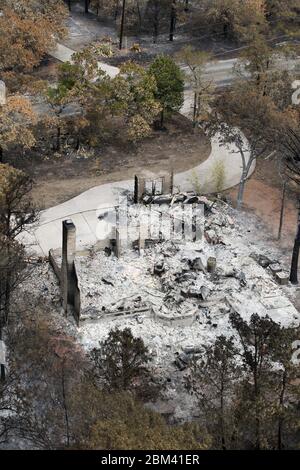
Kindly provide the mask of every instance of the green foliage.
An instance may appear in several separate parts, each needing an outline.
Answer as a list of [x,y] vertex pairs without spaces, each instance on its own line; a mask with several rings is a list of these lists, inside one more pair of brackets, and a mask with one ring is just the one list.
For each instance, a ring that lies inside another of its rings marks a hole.
[[296,435],[300,420],[297,405],[299,398],[299,367],[292,362],[293,343],[299,336],[299,328],[284,328],[267,316],[263,318],[254,313],[247,322],[238,312],[233,311],[230,315],[230,323],[236,334],[230,338],[223,336],[217,337],[214,344],[204,348],[199,356],[195,358],[191,368],[186,377],[186,388],[198,398],[200,419],[205,424],[207,432],[212,437],[212,448],[241,449],[246,448],[269,449],[296,448]]
[[212,168],[212,180],[215,187],[215,192],[220,192],[224,189],[225,175],[225,169],[224,162],[220,160],[219,160],[214,163],[214,164]]
[[244,373],[236,391],[236,413],[240,435],[247,435],[247,439],[253,448],[262,449],[282,448],[290,437],[289,428],[294,428],[297,417],[294,400],[290,400],[291,396],[297,397],[297,391],[293,384],[298,370],[291,362],[292,354],[292,343],[297,337],[297,331],[293,329],[285,329],[268,317],[262,317],[253,313],[248,323],[238,313],[231,313],[230,320],[232,325],[239,335],[244,369]]
[[47,96],[50,103],[55,106],[65,105],[73,100],[78,102],[89,87],[89,82],[83,65],[79,61],[73,65],[69,62],[60,65],[58,69],[58,80],[56,86],[49,87],[47,91]]
[[199,177],[195,169],[192,170],[191,182],[193,186],[193,188],[196,192],[199,195],[203,193],[203,189],[200,182]]
[[142,67],[132,62],[127,62],[121,66],[120,74],[110,81],[110,96],[108,102],[109,108],[112,114],[122,116],[127,124],[128,129],[127,134],[129,140],[136,141],[150,134],[153,121],[160,111],[160,106],[155,97],[157,90],[155,78],[147,73]]
[[50,104],[54,106],[59,106],[64,104],[70,101],[70,93],[73,89],[79,80],[82,78],[83,74],[81,67],[77,65],[74,65],[68,62],[60,65],[58,71],[58,80],[55,86],[50,86],[46,91],[46,96]]
[[[81,349],[72,338],[58,331],[48,322],[44,320],[46,312],[38,312],[37,318],[33,321],[28,318],[18,326],[10,337],[9,345],[12,352],[10,359],[10,371],[18,370],[21,380],[17,381],[19,401],[18,419],[10,421],[14,434],[30,442],[38,449],[124,449],[128,450],[137,449],[200,449],[209,447],[210,439],[197,424],[187,424],[179,426],[169,426],[161,415],[146,408],[129,393],[118,390],[103,390],[96,385],[90,367],[83,354]],[[140,339],[133,340],[128,331],[122,337],[122,346],[125,341],[133,353],[141,349],[145,352]],[[2,404],[1,387],[0,388],[0,405]]]
[[239,351],[235,347],[233,338],[227,338],[222,335],[217,337],[215,343],[204,349],[203,353],[200,360],[195,360],[189,373],[186,378],[186,385],[189,391],[197,395],[199,402],[199,406],[202,419],[206,424],[208,432],[212,437],[214,447],[223,449],[230,448],[233,443],[230,442],[234,427],[234,418],[232,404],[232,398],[234,391],[235,385],[240,375],[240,371],[235,359]]
[[50,87],[47,91],[47,96],[50,103],[56,106],[58,106],[64,103],[65,102],[68,95],[69,90],[66,86],[62,84],[58,84],[55,88]]
[[84,69],[81,64],[73,64],[69,62],[67,62],[60,65],[58,71],[58,80],[61,85],[65,86],[66,90],[70,90],[75,86],[77,82],[81,82],[84,78],[85,74]]
[[184,100],[184,75],[180,68],[171,57],[162,55],[156,58],[149,68],[149,74],[155,77],[157,85],[156,97],[162,106],[163,111],[171,112],[179,111],[183,104]]
[[96,372],[104,386],[111,390],[122,391],[128,391],[143,398],[147,398],[157,392],[157,388],[154,384],[152,374],[150,367],[151,360],[148,349],[141,338],[135,338],[129,328],[122,330],[116,329],[110,331],[108,337],[101,345],[101,349],[94,349],[91,354],[96,370]]

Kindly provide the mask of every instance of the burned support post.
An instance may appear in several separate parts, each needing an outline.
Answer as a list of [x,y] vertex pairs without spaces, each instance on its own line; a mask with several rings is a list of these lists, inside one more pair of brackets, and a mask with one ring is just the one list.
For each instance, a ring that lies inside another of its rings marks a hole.
[[192,220],[193,228],[193,240],[194,242],[201,241],[203,237],[204,229],[204,206],[201,205],[200,208],[198,204],[193,204],[193,222]]
[[115,254],[118,259],[121,258],[123,251],[124,245],[124,241],[122,237],[122,232],[118,227],[116,230],[116,241],[115,250]]
[[283,224],[284,215],[285,205],[286,193],[287,185],[287,181],[284,181],[282,189],[281,207],[280,216],[279,226],[278,233],[278,240],[281,240]]
[[162,190],[162,194],[173,194],[174,184],[174,173],[173,171],[163,177]]
[[134,197],[134,201],[136,205],[137,204],[141,201],[145,191],[145,179],[136,175],[135,176]]
[[71,220],[64,220],[62,226],[63,224],[63,236],[62,259],[62,269],[61,274],[62,284],[61,288],[62,290],[62,294],[63,308],[66,313],[68,308],[68,303],[73,303],[74,296],[73,289],[73,279],[74,265],[76,250],[76,230],[75,226]]
[[139,187],[139,180],[137,176],[138,175],[135,175],[134,180],[134,203],[136,204],[138,203]]

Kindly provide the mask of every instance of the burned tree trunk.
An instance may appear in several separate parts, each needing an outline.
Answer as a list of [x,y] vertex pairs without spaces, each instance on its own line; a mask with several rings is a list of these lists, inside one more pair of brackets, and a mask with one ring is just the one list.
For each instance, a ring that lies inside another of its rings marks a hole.
[[280,219],[279,223],[278,236],[278,240],[281,240],[283,224],[284,214],[285,205],[286,193],[287,182],[285,181],[283,184],[281,202]]
[[290,276],[290,282],[293,284],[298,284],[298,263],[299,259],[300,239],[300,199],[299,201],[298,218],[298,222],[296,238],[295,238],[293,251],[292,258]]
[[[296,130],[292,128],[288,130],[287,134],[283,136],[283,139],[281,143],[281,148],[283,151],[283,155],[285,167],[285,172],[287,177],[300,188],[300,127]],[[300,197],[298,197],[298,221],[296,238],[295,238],[293,251],[292,258],[290,274],[290,282],[294,284],[298,284],[298,266],[300,243]]]
[[126,0],[123,0],[122,13],[121,23],[120,32],[119,49],[122,50],[123,44],[124,29],[125,25],[126,6]]
[[169,40],[172,41],[174,40],[174,36],[176,23],[176,16],[177,18],[176,9],[176,0],[172,1],[171,14],[170,31]]

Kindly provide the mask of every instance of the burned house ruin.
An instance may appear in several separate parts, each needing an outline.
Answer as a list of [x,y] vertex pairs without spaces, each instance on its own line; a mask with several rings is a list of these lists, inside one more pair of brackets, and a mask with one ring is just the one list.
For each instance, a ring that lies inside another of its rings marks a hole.
[[[76,227],[70,219],[63,222],[63,237],[61,254],[50,251],[50,261],[60,283],[61,300],[64,312],[72,312],[78,326],[85,328],[92,324],[97,331],[97,325],[105,325],[118,320],[125,323],[135,321],[141,329],[144,323],[154,322],[166,327],[199,329],[199,335],[204,326],[213,330],[224,330],[230,312],[236,311],[246,316],[256,312],[262,315],[268,314],[273,319],[299,320],[299,314],[280,288],[288,277],[282,265],[274,258],[251,251],[251,247],[240,242],[240,229],[230,214],[227,205],[217,200],[210,200],[193,193],[163,193],[169,186],[171,179],[159,188],[154,184],[148,186],[151,193],[139,190],[140,179],[136,178],[135,193],[129,201],[128,213],[124,214],[120,208],[112,208],[116,214],[116,226],[113,222],[105,232],[97,249],[93,247],[80,253],[76,252]],[[112,222],[110,211],[106,208],[103,214],[98,215],[99,223]],[[197,208],[204,216],[197,225],[194,212]],[[149,225],[149,217],[153,212],[155,216]],[[143,180],[142,187],[147,187]]]

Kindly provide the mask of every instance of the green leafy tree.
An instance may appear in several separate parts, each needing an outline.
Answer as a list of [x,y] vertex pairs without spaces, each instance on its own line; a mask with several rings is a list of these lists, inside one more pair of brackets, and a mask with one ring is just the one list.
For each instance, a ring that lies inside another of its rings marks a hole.
[[172,113],[176,111],[179,111],[183,104],[184,100],[184,75],[180,68],[171,57],[161,55],[156,58],[149,68],[149,74],[155,77],[157,85],[156,98],[160,103],[162,108],[161,115],[161,128],[164,124],[164,117],[166,113]]
[[268,396],[268,390],[270,389],[272,365],[272,342],[276,339],[280,332],[280,326],[273,321],[268,317],[262,317],[253,313],[248,324],[237,312],[230,315],[230,321],[233,327],[237,332],[239,336],[242,349],[242,356],[244,368],[246,375],[242,381],[240,401],[241,405],[240,416],[240,422],[244,417],[250,424],[248,427],[248,433],[251,429],[251,437],[249,436],[253,446],[257,449],[268,448],[268,438],[266,431],[272,417],[272,401]]
[[299,413],[297,409],[297,405],[299,398],[299,391],[297,385],[299,374],[298,365],[292,362],[293,343],[298,337],[298,329],[282,327],[267,316],[261,317],[254,313],[248,322],[236,313],[231,313],[230,318],[231,324],[238,334],[240,341],[241,355],[244,371],[236,391],[235,404],[235,413],[238,426],[238,435],[241,445],[246,445],[259,449],[272,449],[295,448],[296,442],[295,438],[299,424]]
[[133,62],[127,62],[120,67],[120,72],[110,83],[110,95],[108,101],[109,108],[112,114],[123,118],[127,132],[128,139],[135,142],[140,139],[149,135],[151,131],[151,126],[155,118],[159,113],[161,108],[160,104],[156,97],[157,91],[157,87],[155,79],[153,75],[149,74],[140,66]]
[[204,352],[200,359],[194,361],[186,382],[187,387],[191,393],[195,393],[199,401],[200,412],[204,415],[204,419],[209,433],[213,439],[213,444],[215,448],[228,449],[233,445],[232,440],[234,437],[235,427],[232,400],[235,385],[240,375],[240,370],[237,364],[236,358],[238,351],[234,345],[233,338],[228,339],[223,336],[219,336],[213,345],[205,348]]
[[289,448],[290,444],[294,445],[294,438],[295,434],[299,428],[300,417],[297,405],[299,398],[299,388],[297,384],[299,377],[299,365],[293,362],[293,343],[299,339],[299,333],[298,329],[281,327],[280,330],[272,342],[272,359],[278,367],[274,367],[273,374],[275,410],[274,416],[275,426],[274,446],[279,450]]
[[77,124],[76,128],[87,125],[86,121],[83,118],[83,104],[87,102],[89,83],[89,70],[87,73],[80,62],[73,64],[68,62],[61,65],[58,72],[58,80],[55,86],[48,87],[46,91],[46,98],[52,109],[53,115],[46,118],[45,122],[56,128],[56,141],[55,150],[60,152],[61,146],[61,138],[64,121],[63,113],[68,105],[72,104],[76,111],[72,116],[73,120],[77,120]]
[[[162,416],[146,408],[129,393],[118,390],[104,390],[98,387],[93,377],[90,364],[79,345],[72,338],[57,330],[50,322],[45,320],[45,312],[38,307],[33,314],[27,311],[27,315],[11,325],[8,345],[11,352],[9,359],[9,371],[19,371],[12,391],[0,387],[0,409],[6,410],[10,404],[12,410],[17,412],[7,420],[3,421],[0,415],[0,439],[11,431],[15,437],[19,437],[39,449],[127,449],[207,449],[210,443],[209,436],[196,424],[168,425]],[[18,401],[13,395],[18,390]]]
[[116,329],[110,331],[108,337],[102,344],[100,349],[94,349],[91,354],[95,367],[96,372],[100,380],[105,386],[111,390],[120,391],[129,391],[134,394],[144,398],[148,398],[155,392],[154,379],[150,368],[151,360],[148,349],[141,338],[135,338],[129,328],[122,330]]

